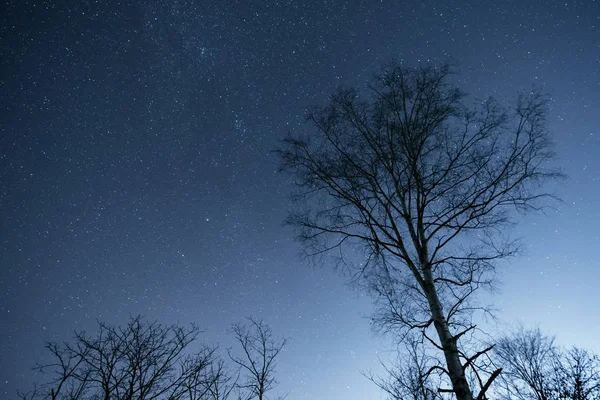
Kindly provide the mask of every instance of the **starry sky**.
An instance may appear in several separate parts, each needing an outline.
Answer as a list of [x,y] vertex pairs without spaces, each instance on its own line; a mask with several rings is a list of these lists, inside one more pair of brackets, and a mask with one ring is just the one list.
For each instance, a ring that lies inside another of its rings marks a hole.
[[526,254],[502,269],[502,293],[491,298],[504,322],[522,321],[556,335],[559,343],[581,345],[600,353],[600,290],[599,234],[600,218],[600,5],[599,1],[473,1],[235,0],[166,1],[9,1],[0,14],[0,232],[0,397],[11,398],[17,389],[26,390],[35,378],[29,369],[43,354],[44,341],[69,339],[75,329],[95,329],[96,319],[122,325],[130,315],[141,313],[164,322],[196,323],[204,330],[203,341],[231,345],[226,327],[250,315],[264,318],[276,333],[291,339],[278,364],[279,394],[289,393],[289,399],[378,399],[379,391],[359,372],[378,368],[378,357],[386,358],[389,343],[369,328],[370,299],[346,286],[328,265],[312,269],[301,257],[291,230],[281,225],[288,209],[291,178],[277,172],[278,161],[272,151],[286,134],[311,129],[302,119],[307,105],[322,104],[338,85],[363,85],[382,64],[394,58],[409,66],[421,63],[452,61],[458,65],[455,82],[474,99],[492,95],[506,102],[535,83],[552,96],[548,125],[556,142],[558,162],[570,178],[551,187],[564,201],[544,214],[526,216],[513,232],[527,242]]

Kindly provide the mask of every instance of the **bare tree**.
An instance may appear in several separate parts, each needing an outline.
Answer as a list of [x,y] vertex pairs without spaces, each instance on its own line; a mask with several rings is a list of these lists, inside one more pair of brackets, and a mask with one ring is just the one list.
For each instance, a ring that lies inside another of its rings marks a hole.
[[556,366],[555,373],[559,394],[562,399],[581,400],[600,400],[600,360],[598,356],[584,349],[573,347],[568,350],[561,352],[560,357],[555,364]]
[[501,378],[501,384],[496,391],[498,397],[506,399],[531,400],[593,400],[600,399],[600,361],[598,356],[584,349],[573,347],[567,350],[560,348],[554,344],[554,338],[544,334],[538,329],[529,330],[519,327],[519,328],[497,340],[494,350],[495,363],[502,366],[504,371]]
[[219,359],[211,364],[208,374],[208,379],[203,380],[204,384],[203,387],[206,392],[203,396],[205,396],[197,398],[203,400],[228,400],[232,399],[241,400],[246,400],[248,396],[242,391],[238,383],[239,374],[236,375],[232,374],[226,366],[224,361]]
[[558,350],[554,344],[554,338],[544,335],[539,329],[527,330],[521,327],[497,340],[494,350],[494,354],[498,365],[502,365],[503,371],[501,379],[502,384],[498,391],[501,398],[525,400],[548,400],[556,398],[556,383],[554,377],[555,368],[558,357]]
[[243,379],[239,386],[250,394],[248,398],[256,397],[260,400],[266,399],[265,394],[274,387],[277,383],[275,376],[276,368],[275,360],[287,343],[287,339],[283,338],[276,338],[273,334],[271,328],[261,320],[257,320],[252,318],[248,318],[248,324],[234,324],[231,329],[242,350],[244,356],[238,357],[232,354],[231,350],[228,350],[230,358],[242,371]]
[[434,366],[437,365],[438,360],[428,355],[423,346],[421,338],[410,337],[405,343],[405,351],[400,352],[397,359],[390,368],[380,361],[388,376],[382,377],[376,376],[369,372],[364,375],[386,393],[389,400],[439,400],[442,398],[435,388],[435,384],[432,378],[436,375]]
[[[466,374],[489,349],[483,348],[466,355],[460,342],[476,330],[471,314],[479,308],[475,296],[479,289],[491,286],[497,262],[516,254],[520,246],[502,233],[511,222],[513,211],[537,210],[548,195],[539,189],[544,182],[562,175],[546,166],[554,156],[545,126],[546,98],[535,91],[519,97],[514,109],[505,109],[491,99],[469,107],[464,105],[462,92],[449,83],[450,70],[447,66],[410,69],[391,65],[376,77],[366,96],[354,89],[341,89],[332,95],[328,105],[311,111],[307,118],[316,129],[305,135],[288,137],[279,152],[283,169],[293,172],[298,190],[293,194],[295,208],[286,221],[297,228],[308,255],[340,254],[338,260],[353,273],[354,280],[374,294],[379,311],[374,321],[383,329],[396,333],[400,339],[410,330],[419,330],[444,356],[444,365],[439,366],[451,381],[451,391],[461,400],[474,399]],[[493,371],[486,381],[482,381],[478,398],[483,399],[490,384],[500,371]],[[357,248],[364,249],[362,260],[353,260]]]
[[76,333],[74,344],[68,343],[63,344],[49,343],[46,347],[49,351],[53,361],[47,364],[39,365],[36,369],[51,376],[49,382],[37,387],[29,393],[19,395],[23,399],[79,400],[88,399],[184,400],[224,399],[224,397],[209,397],[210,390],[221,378],[213,373],[216,360],[215,349],[205,346],[196,354],[186,354],[189,345],[196,340],[199,330],[194,326],[188,329],[174,325],[165,326],[158,323],[145,321],[141,316],[131,318],[125,327],[110,326],[100,322],[98,331],[94,337],[82,332]]

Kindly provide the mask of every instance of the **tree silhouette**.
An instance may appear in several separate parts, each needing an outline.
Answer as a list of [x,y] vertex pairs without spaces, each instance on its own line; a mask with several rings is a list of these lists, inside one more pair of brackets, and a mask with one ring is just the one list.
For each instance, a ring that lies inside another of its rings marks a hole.
[[[377,76],[366,94],[354,89],[340,89],[332,95],[328,105],[312,109],[307,117],[315,128],[306,134],[288,137],[279,152],[283,170],[291,171],[298,190],[291,195],[296,205],[286,221],[296,227],[307,254],[321,259],[324,254],[334,255],[341,266],[352,272],[354,280],[374,295],[378,309],[374,319],[376,325],[402,338],[409,330],[418,330],[444,356],[444,364],[437,367],[451,380],[451,392],[460,400],[471,400],[474,396],[465,371],[476,366],[479,358],[488,352],[489,348],[476,349],[467,354],[460,342],[476,330],[471,314],[479,308],[475,296],[479,289],[491,286],[497,262],[518,253],[519,245],[503,234],[515,211],[537,210],[548,195],[540,189],[543,182],[562,175],[547,166],[553,155],[545,124],[546,98],[536,91],[520,96],[514,109],[505,109],[491,99],[469,107],[463,103],[464,94],[450,83],[450,67],[418,67],[413,70],[392,64]],[[480,378],[480,400],[499,371],[493,371],[487,382]]]
[[257,320],[252,318],[248,318],[248,324],[234,324],[231,329],[242,350],[244,356],[240,357],[234,356],[229,349],[229,355],[232,361],[239,366],[243,375],[243,378],[239,386],[249,392],[249,398],[257,397],[260,400],[266,399],[265,394],[274,387],[277,383],[275,376],[276,367],[275,360],[287,343],[287,339],[283,338],[276,338],[273,334],[271,328],[261,320]]
[[[20,398],[30,400],[41,399],[60,400],[106,399],[167,400],[225,400],[231,391],[228,384],[231,380],[215,355],[215,348],[203,346],[196,354],[187,354],[188,346],[197,339],[199,331],[197,327],[184,328],[176,325],[169,326],[147,321],[141,316],[131,318],[125,327],[110,326],[99,321],[99,329],[94,336],[81,332],[76,333],[74,343],[48,343],[46,347],[54,361],[35,367],[38,371],[50,374],[50,380],[25,394],[20,394]],[[226,385],[219,396],[214,395],[216,387]]]
[[525,400],[533,399],[540,400],[548,400],[556,398],[556,383],[554,379],[554,370],[557,358],[558,350],[554,344],[554,338],[544,335],[539,329],[529,330],[520,327],[516,330],[506,335],[498,340],[494,349],[494,354],[497,360],[497,364],[503,367],[501,398]]
[[600,400],[600,358],[587,350],[575,347],[573,347],[568,350],[561,352],[560,357],[556,364],[556,378],[561,398],[573,400]]
[[573,347],[567,350],[560,348],[554,344],[554,338],[544,334],[538,329],[528,330],[521,327],[500,338],[497,342],[493,353],[496,364],[502,366],[503,372],[500,386],[496,392],[499,398],[525,400],[595,400],[600,399],[600,360],[598,356],[584,349]]
[[381,363],[388,375],[384,377],[376,376],[369,372],[364,375],[381,389],[387,395],[389,400],[441,400],[441,396],[435,388],[433,383],[432,374],[436,371],[432,366],[437,365],[437,360],[429,356],[424,349],[422,338],[415,337],[412,334],[404,343],[405,351],[399,352],[397,360],[390,366],[386,366],[382,361]]

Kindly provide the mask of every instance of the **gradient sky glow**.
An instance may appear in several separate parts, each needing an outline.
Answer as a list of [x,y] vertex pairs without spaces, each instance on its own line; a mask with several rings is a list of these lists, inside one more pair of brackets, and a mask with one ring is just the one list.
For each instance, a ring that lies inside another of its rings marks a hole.
[[263,317],[277,333],[292,338],[279,362],[279,393],[289,393],[289,400],[337,399],[356,400],[381,398],[378,391],[359,371],[378,368],[378,356],[385,358],[389,343],[371,333],[367,318],[371,309],[369,299],[349,289],[329,266],[313,269],[297,256],[299,249],[290,230],[281,226],[288,207],[289,178],[276,172],[278,159],[270,152],[288,132],[311,128],[302,120],[306,106],[322,103],[339,84],[363,85],[382,63],[396,57],[407,65],[452,60],[458,64],[458,84],[475,99],[493,95],[503,101],[536,83],[552,96],[549,126],[557,143],[558,161],[570,178],[552,187],[565,201],[545,215],[526,216],[514,231],[527,242],[527,253],[504,269],[502,293],[492,298],[504,322],[522,321],[558,336],[559,343],[581,345],[600,353],[600,112],[600,1],[346,1],[210,0],[188,1],[12,1],[0,13],[0,330],[0,397],[13,399],[16,389],[28,390],[33,378],[30,368],[42,355],[45,340],[68,341],[74,329],[94,329],[97,319],[122,325],[131,314],[141,313],[164,322],[196,323],[205,331],[202,340],[230,345],[225,329],[247,315]]

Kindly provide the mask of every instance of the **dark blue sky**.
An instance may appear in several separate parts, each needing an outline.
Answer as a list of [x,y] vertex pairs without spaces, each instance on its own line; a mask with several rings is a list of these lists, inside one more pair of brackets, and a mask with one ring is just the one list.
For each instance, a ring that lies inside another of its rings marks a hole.
[[597,251],[600,246],[600,9],[598,1],[271,1],[148,1],[143,2],[61,1],[8,1],[0,18],[0,190],[0,397],[12,396],[16,388],[27,389],[31,379],[30,368],[43,353],[44,340],[67,340],[74,329],[92,329],[96,319],[123,324],[130,314],[142,313],[165,322],[196,323],[205,330],[204,340],[227,345],[226,326],[248,315],[262,316],[276,332],[292,338],[279,363],[280,393],[289,393],[289,399],[378,399],[378,391],[359,372],[377,366],[377,358],[389,345],[368,330],[369,300],[352,291],[327,267],[312,269],[301,259],[291,231],[280,226],[288,208],[289,178],[277,173],[277,160],[271,151],[287,133],[309,129],[302,117],[308,104],[321,103],[340,84],[363,84],[382,63],[396,57],[407,65],[451,60],[459,65],[458,83],[474,98],[493,95],[505,100],[537,83],[553,97],[549,126],[557,143],[559,163],[571,177],[554,188],[565,202],[556,210],[524,219],[514,231],[528,243],[528,254],[512,262],[503,273],[503,293],[493,298],[504,322],[524,321],[558,335],[558,342],[585,346],[599,352],[600,322],[600,268]]

